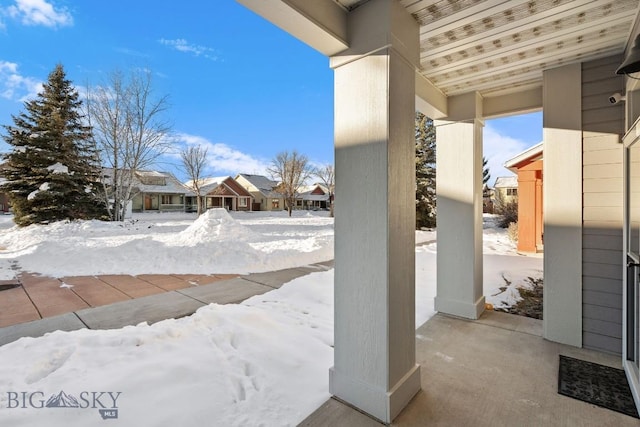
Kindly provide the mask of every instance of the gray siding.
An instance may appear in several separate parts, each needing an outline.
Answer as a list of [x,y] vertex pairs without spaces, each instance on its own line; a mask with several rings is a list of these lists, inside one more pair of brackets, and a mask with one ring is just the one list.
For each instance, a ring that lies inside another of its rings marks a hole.
[[624,109],[622,104],[611,105],[607,98],[614,92],[624,93],[623,79],[615,75],[615,70],[622,58],[615,56],[583,64],[582,73],[583,170],[583,342],[584,347],[615,353],[622,353],[622,245],[623,193],[622,176],[623,170],[621,136],[624,132]]

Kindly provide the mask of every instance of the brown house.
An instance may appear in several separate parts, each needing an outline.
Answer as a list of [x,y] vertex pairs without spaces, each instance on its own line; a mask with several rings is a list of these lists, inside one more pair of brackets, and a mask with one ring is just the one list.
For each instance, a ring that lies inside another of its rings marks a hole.
[[[203,179],[200,188],[201,193],[204,197],[204,209],[217,208],[225,208],[230,211],[252,211],[252,206],[253,196],[232,177],[228,176]],[[195,194],[191,193],[186,197],[187,211],[195,211],[197,203]],[[193,191],[193,186],[191,181],[184,184]]]

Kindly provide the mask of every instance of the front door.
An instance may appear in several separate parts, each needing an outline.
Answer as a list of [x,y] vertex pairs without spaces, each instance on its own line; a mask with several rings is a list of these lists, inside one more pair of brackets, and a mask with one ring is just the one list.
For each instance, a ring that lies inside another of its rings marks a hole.
[[636,126],[633,126],[629,132],[624,138],[624,182],[625,186],[624,199],[624,237],[623,242],[626,262],[623,277],[623,361],[626,374],[637,405],[640,406],[640,133],[636,133]]

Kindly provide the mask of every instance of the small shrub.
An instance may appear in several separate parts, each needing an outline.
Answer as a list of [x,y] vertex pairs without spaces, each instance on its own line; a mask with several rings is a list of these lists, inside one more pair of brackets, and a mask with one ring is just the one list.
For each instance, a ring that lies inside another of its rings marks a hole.
[[508,227],[507,232],[507,234],[509,238],[512,242],[517,243],[518,241],[518,223],[516,222],[511,222]]
[[499,204],[496,208],[495,212],[500,215],[500,219],[498,221],[498,225],[502,228],[507,228],[512,223],[517,223],[518,219],[518,205],[517,201],[510,201],[508,202]]

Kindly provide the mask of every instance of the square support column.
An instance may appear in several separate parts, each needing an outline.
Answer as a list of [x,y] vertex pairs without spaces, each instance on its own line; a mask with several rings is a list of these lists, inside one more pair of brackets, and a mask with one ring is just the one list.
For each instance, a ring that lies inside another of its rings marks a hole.
[[[436,121],[437,161],[437,178],[436,182],[437,204],[437,295],[435,299],[435,309],[440,312],[470,319],[477,319],[484,310],[482,242],[482,139],[483,121],[478,118],[465,122]],[[466,105],[473,105],[478,100],[472,99]],[[478,94],[470,94],[469,97],[477,98]],[[476,110],[473,115],[480,115]]]
[[573,64],[545,71],[543,75],[543,124],[544,158],[543,170],[545,183],[543,191],[544,203],[544,243],[545,247],[544,264],[543,328],[545,339],[579,347],[582,347],[582,90],[581,64]]
[[396,0],[372,0],[349,13],[350,50],[330,59],[335,72],[335,148],[336,168],[335,239],[335,338],[334,366],[330,371],[330,392],[338,398],[388,424],[420,389],[420,373],[415,361],[415,151],[414,128],[415,104],[415,64],[418,59],[418,24]]

